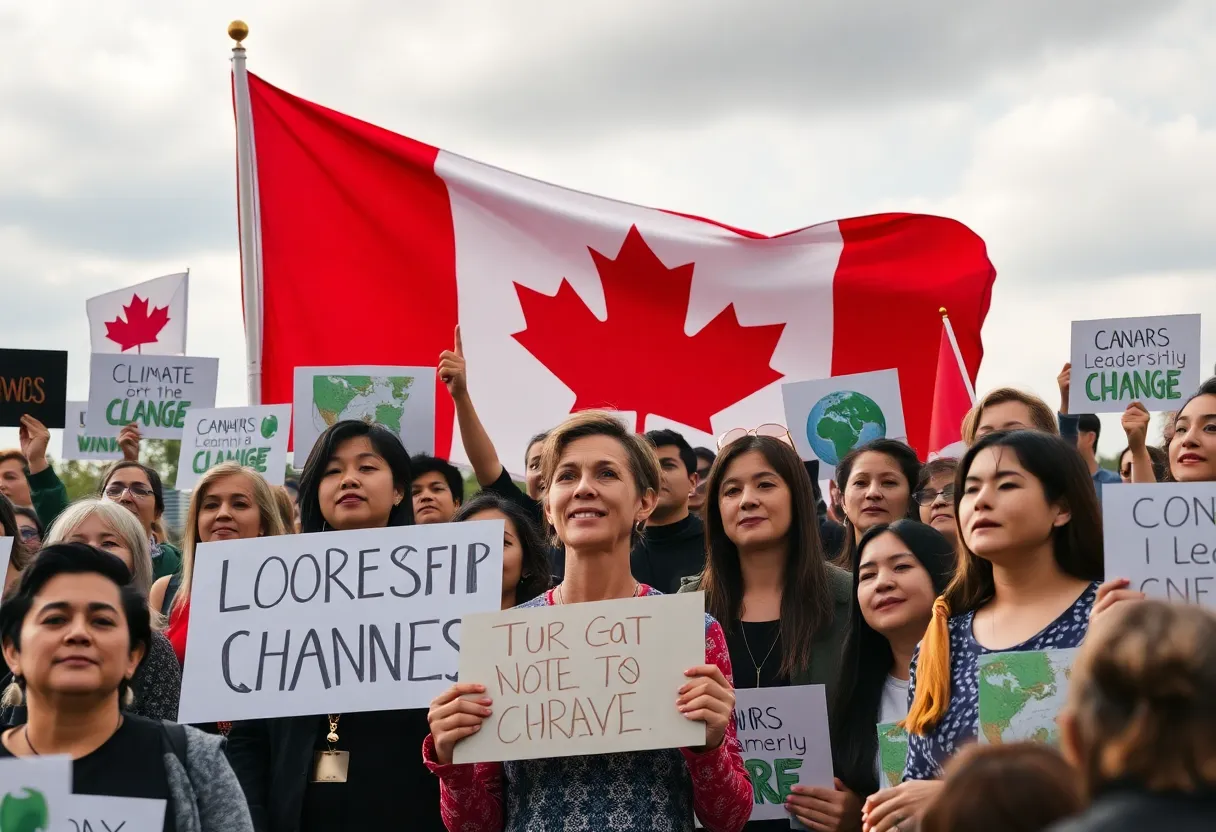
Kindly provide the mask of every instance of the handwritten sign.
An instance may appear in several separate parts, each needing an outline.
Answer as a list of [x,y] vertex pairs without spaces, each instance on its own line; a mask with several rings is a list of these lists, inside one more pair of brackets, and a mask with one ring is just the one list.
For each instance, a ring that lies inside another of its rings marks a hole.
[[1008,651],[981,655],[978,660],[979,704],[979,739],[982,744],[1002,744],[1025,741],[1032,741],[1058,745],[1059,738],[1056,718],[1064,707],[1077,648],[1036,651]]
[[1145,592],[1150,597],[1216,607],[1216,482],[1196,483],[1123,484],[1104,488],[1103,499],[1105,569],[1107,576],[1129,578],[1132,589]]
[[103,436],[89,434],[86,429],[87,401],[67,401],[61,458],[65,460],[90,460],[115,461],[122,458],[122,452],[117,440],[119,428]]
[[159,832],[163,829],[167,801],[162,799],[132,798],[74,794],[69,801],[70,832]]
[[185,425],[186,412],[192,408],[214,407],[219,359],[212,358],[100,354],[94,353],[91,358],[89,400],[87,405],[86,428],[89,433],[101,436],[115,435],[124,425],[135,422],[145,439],[180,439]]
[[459,679],[484,683],[494,705],[480,732],[461,741],[454,749],[455,763],[530,759],[704,745],[706,725],[686,719],[676,708],[677,692],[687,679],[683,671],[705,663],[705,619],[703,593],[683,594],[517,609],[465,618]]
[[833,772],[825,691],[823,685],[736,689],[735,720],[744,760],[753,788],[753,809],[750,820],[784,819],[789,817],[783,803],[795,784],[833,788]]
[[902,783],[909,748],[908,731],[898,723],[892,723],[879,723],[876,727],[878,737],[880,776],[880,788],[893,787]]
[[214,466],[231,461],[259,472],[272,486],[284,483],[291,405],[268,405],[262,406],[210,409],[194,407],[187,412],[180,453],[176,489],[191,490],[201,475]]
[[197,548],[191,604],[191,629],[184,666],[179,721],[187,723],[424,707],[456,679],[462,615],[501,607],[503,520],[494,520],[310,534],[204,543]]
[[63,428],[65,418],[68,354],[64,351],[0,349],[0,426],[19,426],[21,415],[29,414],[50,428]]
[[70,756],[46,756],[0,759],[0,830],[71,830],[68,821],[72,782],[72,762]]
[[906,433],[898,373],[894,368],[864,373],[783,384],[781,390],[789,433],[800,456],[805,460],[819,459],[821,476],[830,479],[835,477],[835,467],[845,455],[860,445],[879,438],[905,439]]
[[435,411],[435,367],[377,366],[333,366],[329,367],[296,367],[294,374],[294,459],[297,467],[302,467],[321,433],[336,422],[351,419],[378,423],[397,434],[410,454],[434,453]]
[[1149,410],[1172,410],[1200,385],[1200,314],[1180,315],[1105,319],[1072,322],[1071,352],[1072,370],[1069,407],[1071,413],[1123,412],[1130,401],[1142,401]]

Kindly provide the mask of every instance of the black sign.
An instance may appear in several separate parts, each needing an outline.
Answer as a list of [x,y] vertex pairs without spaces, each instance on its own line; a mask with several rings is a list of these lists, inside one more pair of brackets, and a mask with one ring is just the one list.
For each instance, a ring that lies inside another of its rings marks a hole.
[[49,428],[63,428],[65,424],[68,354],[64,351],[0,349],[0,426],[19,426],[21,415],[29,414]]

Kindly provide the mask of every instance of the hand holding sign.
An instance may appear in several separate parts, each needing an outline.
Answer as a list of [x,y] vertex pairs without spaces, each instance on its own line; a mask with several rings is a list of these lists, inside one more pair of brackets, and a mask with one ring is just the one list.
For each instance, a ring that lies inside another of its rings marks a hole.
[[806,827],[817,832],[835,832],[857,828],[857,822],[860,818],[862,804],[859,796],[847,788],[839,778],[834,778],[835,789],[814,786],[794,785],[786,803],[787,811]]
[[129,461],[138,461],[142,436],[137,423],[133,422],[124,427],[118,434],[118,444],[122,451],[123,459]]
[[716,665],[701,665],[685,671],[685,675],[693,679],[680,688],[676,706],[689,720],[705,722],[706,726],[706,744],[701,752],[718,748],[724,740],[726,729],[734,710],[735,698],[733,688]]
[[1072,364],[1070,362],[1065,364],[1057,378],[1057,382],[1061,397],[1061,404],[1059,413],[1066,415],[1069,413],[1068,407],[1069,403],[1071,384],[1071,374]]
[[1131,581],[1125,578],[1116,578],[1104,582],[1097,590],[1095,602],[1090,615],[1091,624],[1104,612],[1120,602],[1144,600],[1146,596],[1144,592],[1130,589]]
[[467,394],[466,362],[464,358],[460,326],[455,327],[455,338],[454,351],[444,350],[439,357],[438,373],[453,399],[460,397]]
[[48,444],[50,439],[50,432],[39,420],[27,414],[20,418],[19,438],[21,450],[25,457],[31,474],[39,473],[48,467],[46,456]]
[[1148,411],[1140,401],[1134,401],[1128,405],[1121,419],[1123,429],[1127,437],[1129,449],[1134,453],[1145,450],[1147,433],[1151,417]]
[[450,764],[456,742],[479,731],[484,720],[491,714],[492,699],[485,695],[484,685],[472,683],[457,683],[432,701],[428,714],[428,722],[435,745],[437,762],[444,765]]

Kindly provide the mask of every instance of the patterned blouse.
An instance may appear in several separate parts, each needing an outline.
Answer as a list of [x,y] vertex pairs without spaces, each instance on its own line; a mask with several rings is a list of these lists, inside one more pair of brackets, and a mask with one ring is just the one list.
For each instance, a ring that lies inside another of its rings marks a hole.
[[[979,656],[995,652],[1036,651],[1079,647],[1085,636],[1099,583],[1094,582],[1084,591],[1073,604],[1037,635],[1019,645],[996,651],[985,648],[976,641],[973,634],[974,611],[953,616],[949,619],[951,680],[950,702],[942,719],[924,736],[910,734],[904,780],[926,780],[940,778],[943,764],[965,744],[977,738],[979,727]],[[918,647],[912,663],[908,697],[909,705],[915,696]]]
[[[752,787],[742,762],[741,751],[732,717],[723,743],[716,749],[699,754],[686,748],[491,763],[439,765],[432,736],[428,735],[423,746],[424,762],[440,779],[442,816],[446,827],[454,832],[562,832],[577,830],[633,832],[644,830],[694,830],[694,812],[709,832],[739,832],[752,811]],[[721,626],[710,616],[705,615],[706,661],[718,666],[728,680],[732,679],[729,655]],[[520,607],[554,605],[552,589]],[[639,591],[643,597],[663,594],[643,584]]]

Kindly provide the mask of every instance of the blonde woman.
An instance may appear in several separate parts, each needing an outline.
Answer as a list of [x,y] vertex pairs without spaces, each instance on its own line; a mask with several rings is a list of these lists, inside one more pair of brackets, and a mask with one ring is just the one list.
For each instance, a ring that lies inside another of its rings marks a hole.
[[[47,533],[45,546],[67,543],[83,543],[115,556],[125,564],[131,575],[129,583],[145,600],[152,581],[153,570],[148,537],[134,515],[116,503],[97,499],[83,499],[71,505],[61,513]],[[162,618],[153,611],[151,619],[153,629],[148,653],[133,676],[129,690],[134,698],[124,704],[127,713],[154,719],[176,720],[181,686],[181,671],[168,638],[160,629]],[[25,721],[25,708],[13,707],[0,711],[0,722],[19,725]]]
[[177,574],[160,578],[152,587],[150,601],[152,608],[168,616],[169,622],[166,632],[179,662],[184,662],[189,624],[189,606],[196,546],[200,543],[284,534],[275,492],[261,475],[234,462],[226,462],[211,468],[200,477],[191,496],[183,541],[181,570]]

